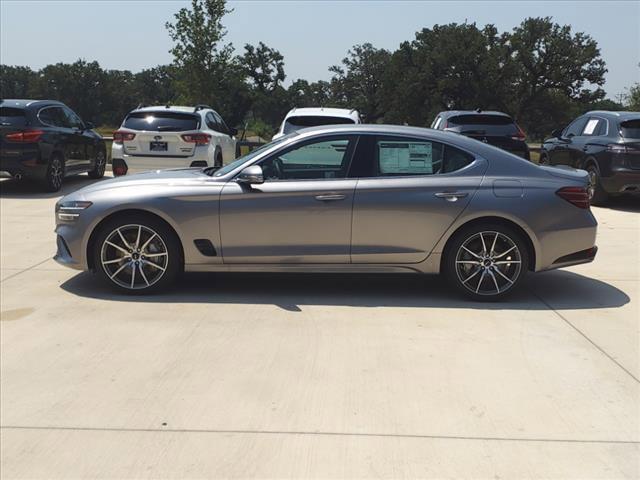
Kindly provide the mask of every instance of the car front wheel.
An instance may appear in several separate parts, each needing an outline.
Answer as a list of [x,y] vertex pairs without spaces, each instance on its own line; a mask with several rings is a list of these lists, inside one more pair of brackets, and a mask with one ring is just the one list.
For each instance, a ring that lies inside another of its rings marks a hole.
[[502,225],[486,225],[467,228],[456,234],[448,248],[445,258],[444,272],[455,288],[474,300],[483,301],[493,301],[498,300],[511,293],[520,282],[527,270],[528,262],[528,254],[526,245],[520,234],[513,229]]
[[179,241],[175,233],[163,221],[142,215],[130,215],[112,220],[102,227],[93,245],[93,263],[98,274],[104,282],[121,291],[134,294],[155,292],[164,289],[174,282],[183,267],[183,263]]

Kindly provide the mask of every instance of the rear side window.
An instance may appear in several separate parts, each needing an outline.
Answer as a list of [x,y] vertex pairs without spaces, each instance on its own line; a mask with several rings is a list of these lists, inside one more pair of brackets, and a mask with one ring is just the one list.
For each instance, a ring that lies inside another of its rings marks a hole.
[[285,121],[284,130],[283,130],[285,134],[304,128],[316,126],[344,124],[354,124],[353,119],[341,117],[317,116],[300,116],[296,117],[290,117]]
[[144,131],[173,132],[196,130],[199,128],[200,121],[199,116],[186,113],[158,111],[160,112],[149,111],[132,113],[128,115],[124,122],[123,127],[128,129]]
[[599,118],[593,117],[588,119],[582,132],[582,136],[595,136],[604,135],[606,132],[606,120]]
[[620,127],[620,133],[622,137],[627,138],[640,139],[640,119],[632,119],[634,120],[629,120],[621,122]]
[[514,121],[508,116],[484,114],[469,114],[451,117],[448,122],[448,127],[461,127],[459,133],[476,134],[501,135],[510,136],[518,134],[518,128]]
[[23,109],[8,107],[0,107],[0,126],[25,126],[27,122],[26,118],[26,114]]
[[441,143],[422,139],[411,139],[396,137],[377,137],[375,144],[376,172],[378,176],[396,176],[429,175],[454,172],[473,162],[473,156],[455,148]]
[[61,107],[47,107],[39,111],[38,116],[39,120],[45,125],[55,127],[72,128],[68,118],[65,113]]

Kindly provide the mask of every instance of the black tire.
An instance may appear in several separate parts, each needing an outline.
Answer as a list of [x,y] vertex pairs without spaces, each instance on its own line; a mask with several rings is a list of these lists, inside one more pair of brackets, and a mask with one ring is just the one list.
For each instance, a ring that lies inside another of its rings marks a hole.
[[50,158],[43,182],[46,191],[51,192],[56,192],[60,190],[62,186],[65,173],[65,166],[63,157],[58,154],[53,154]]
[[589,185],[588,190],[590,202],[593,205],[602,205],[607,201],[609,196],[603,188],[601,183],[599,170],[596,164],[591,162],[586,165],[586,170],[589,175]]
[[103,177],[105,172],[106,164],[106,152],[103,150],[99,150],[96,155],[94,166],[94,168],[88,172],[88,176],[93,179],[99,179]]
[[[443,263],[443,272],[453,287],[469,298],[478,301],[499,301],[514,292],[529,268],[529,254],[527,243],[520,233],[513,228],[499,224],[488,223],[484,225],[476,224],[462,229],[454,235],[447,245]],[[486,260],[482,254],[477,258],[462,247],[464,246],[477,254],[483,250],[487,253]],[[512,246],[516,248],[509,251]],[[478,247],[477,253],[474,247]]]
[[538,165],[544,165],[549,166],[549,159],[547,154],[543,152],[542,152],[539,157]]
[[[138,214],[129,214],[113,218],[100,227],[89,253],[92,257],[95,270],[100,279],[115,290],[129,294],[146,294],[159,292],[171,286],[183,270],[184,263],[180,241],[175,232],[162,221],[150,215]],[[137,235],[141,235],[136,252]],[[134,288],[129,287],[129,282],[133,282]],[[128,250],[128,258],[124,250]],[[149,265],[154,262],[157,266]],[[108,239],[110,244],[105,243]],[[118,229],[122,234],[121,238]],[[124,240],[130,243],[125,244]]]
[[219,151],[217,151],[215,155],[214,166],[217,167],[222,167],[223,165],[223,160],[222,153]]

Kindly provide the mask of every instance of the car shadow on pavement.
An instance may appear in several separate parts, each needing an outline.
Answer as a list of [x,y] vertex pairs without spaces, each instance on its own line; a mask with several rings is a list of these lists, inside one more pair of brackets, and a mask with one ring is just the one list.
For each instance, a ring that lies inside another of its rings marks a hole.
[[627,212],[636,213],[636,212],[640,213],[640,197],[636,196],[635,197],[629,196],[618,197],[610,198],[603,206],[603,208],[620,211]]
[[102,180],[91,179],[86,175],[73,175],[64,179],[62,189],[57,192],[48,192],[44,191],[44,187],[36,181],[26,180],[18,180],[6,178],[0,179],[0,198],[14,198],[18,199],[22,198],[45,199],[56,198],[66,195],[86,186]]
[[607,283],[567,271],[550,271],[526,277],[519,290],[510,297],[500,302],[473,302],[456,293],[442,278],[436,275],[309,274],[198,273],[187,273],[175,287],[165,292],[152,295],[128,295],[115,292],[102,283],[91,273],[80,273],[62,284],[61,288],[70,293],[89,298],[119,302],[242,304],[250,305],[261,304],[275,305],[289,311],[301,311],[301,307],[307,305],[369,307],[460,308],[503,310],[526,310],[615,308],[627,304],[630,300],[626,293]]

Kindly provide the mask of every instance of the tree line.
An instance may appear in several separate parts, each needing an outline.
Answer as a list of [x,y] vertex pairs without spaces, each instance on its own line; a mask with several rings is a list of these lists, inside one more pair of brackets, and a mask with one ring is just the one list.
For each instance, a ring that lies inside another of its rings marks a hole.
[[357,108],[369,123],[392,123],[428,126],[439,111],[453,109],[501,110],[514,116],[532,140],[538,140],[585,111],[598,108],[613,110],[640,109],[640,85],[631,85],[625,98],[618,102],[606,99],[603,87],[607,70],[596,41],[586,33],[573,31],[569,25],[558,25],[550,17],[528,18],[509,32],[499,32],[494,25],[479,26],[474,23],[438,25],[415,32],[415,39],[405,41],[393,52],[367,43],[353,46],[339,64],[330,67],[331,79],[326,81],[295,80],[285,87],[285,60],[280,52],[262,43],[247,45],[239,52],[225,40],[224,16],[230,12],[224,0],[192,0],[191,8],[181,8],[165,26],[173,44],[173,63],[137,71],[103,69],[98,62],[81,59],[71,64],[56,63],[35,71],[29,67],[0,65],[0,98],[45,98],[63,101],[86,119],[98,125],[118,126],[128,112],[140,104],[210,104],[233,126],[243,127],[269,138],[290,108],[310,106]]

